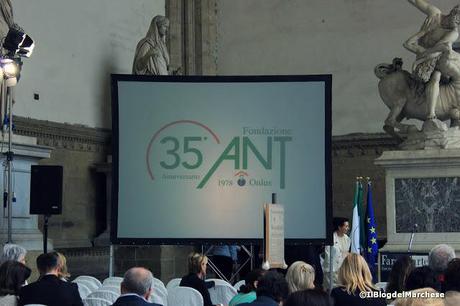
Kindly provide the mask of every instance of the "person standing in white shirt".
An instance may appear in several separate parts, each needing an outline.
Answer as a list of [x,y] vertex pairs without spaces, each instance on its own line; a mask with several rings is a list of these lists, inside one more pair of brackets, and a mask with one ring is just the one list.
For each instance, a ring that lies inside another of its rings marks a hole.
[[333,276],[332,283],[333,281],[332,287],[334,287],[337,282],[338,271],[343,261],[350,251],[351,241],[348,234],[350,228],[349,224],[349,220],[346,218],[338,217],[333,219],[334,232],[333,233],[333,245],[331,249],[331,255],[328,248],[326,245],[324,261],[323,263],[324,279],[324,288],[329,288],[330,284],[329,273],[329,268],[330,258],[332,255],[332,268]]

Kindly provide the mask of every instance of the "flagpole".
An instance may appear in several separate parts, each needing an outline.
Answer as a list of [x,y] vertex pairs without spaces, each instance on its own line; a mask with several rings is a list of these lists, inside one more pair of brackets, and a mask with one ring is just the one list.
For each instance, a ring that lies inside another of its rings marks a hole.
[[333,287],[333,270],[332,249],[332,245],[329,245],[329,279],[329,295],[331,294]]

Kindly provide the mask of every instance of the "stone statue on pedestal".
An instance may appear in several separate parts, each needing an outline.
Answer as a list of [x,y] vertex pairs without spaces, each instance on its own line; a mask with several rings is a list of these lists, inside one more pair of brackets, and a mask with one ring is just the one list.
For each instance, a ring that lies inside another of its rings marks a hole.
[[168,66],[170,61],[165,39],[169,26],[169,20],[164,16],[158,15],[153,18],[147,33],[145,37],[139,41],[136,48],[133,65],[132,73],[136,75],[168,75]]
[[1,0],[0,3],[0,9],[1,13],[0,20],[0,37],[2,44],[8,32],[10,27],[14,26],[13,13],[11,1],[12,0]]
[[[379,87],[379,92],[383,101],[390,109],[390,113],[385,121],[384,130],[395,137],[402,139],[401,134],[407,134],[407,140],[402,144],[402,148],[409,149],[422,149],[430,147],[460,147],[460,110],[460,54],[453,50],[452,46],[459,36],[458,29],[460,22],[460,8],[456,5],[447,15],[443,15],[439,9],[424,0],[407,0],[427,16],[419,32],[410,37],[404,44],[405,48],[416,55],[416,59],[413,65],[412,74],[402,69],[402,59],[395,58],[392,64],[380,64],[375,67],[375,75],[380,78]],[[421,132],[415,126],[401,123],[404,118],[413,118],[425,121]],[[451,119],[451,128],[441,121]]]

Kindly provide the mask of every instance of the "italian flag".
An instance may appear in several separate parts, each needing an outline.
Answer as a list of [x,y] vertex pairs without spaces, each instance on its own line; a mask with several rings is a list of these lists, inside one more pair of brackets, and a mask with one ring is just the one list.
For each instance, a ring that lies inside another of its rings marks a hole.
[[361,247],[360,240],[360,213],[359,215],[360,207],[360,198],[362,198],[362,185],[360,181],[356,181],[355,194],[354,193],[353,208],[352,224],[351,237],[351,252],[353,253],[360,254]]

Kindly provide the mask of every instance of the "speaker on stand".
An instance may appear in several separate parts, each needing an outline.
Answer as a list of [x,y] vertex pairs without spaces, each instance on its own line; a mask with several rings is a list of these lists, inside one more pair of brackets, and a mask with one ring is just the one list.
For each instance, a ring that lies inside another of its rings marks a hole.
[[44,215],[44,237],[43,243],[44,253],[47,253],[48,221],[51,215],[60,215],[62,212],[62,200],[63,178],[63,166],[47,165],[31,165],[30,198],[30,215]]

